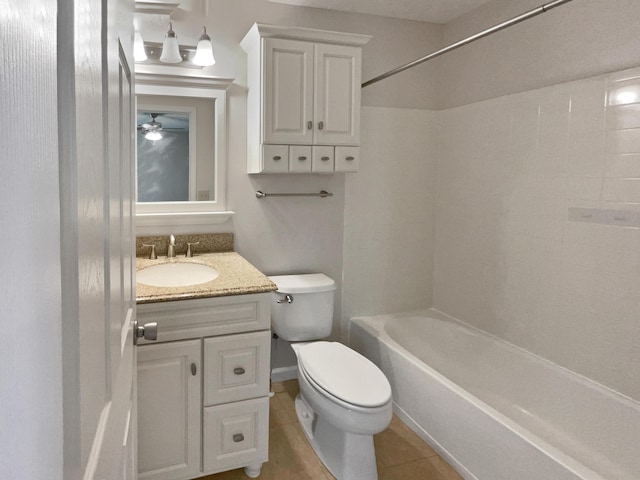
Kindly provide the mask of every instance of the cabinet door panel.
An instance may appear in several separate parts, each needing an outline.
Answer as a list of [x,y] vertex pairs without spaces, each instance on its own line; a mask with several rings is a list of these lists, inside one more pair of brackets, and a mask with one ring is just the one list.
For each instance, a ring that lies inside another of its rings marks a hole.
[[206,374],[205,383],[204,402],[206,406],[213,405],[267,395],[269,390],[270,343],[271,335],[268,331],[221,337],[212,337],[204,340],[204,363]]
[[[200,420],[201,402],[200,372],[201,344],[200,339],[162,344],[139,346],[137,374],[138,382],[138,479],[168,480],[194,477],[200,473],[200,448],[201,426]],[[196,366],[193,376],[192,364]]]
[[313,44],[291,40],[265,38],[264,51],[265,70],[263,79],[264,99],[264,109],[263,142],[278,144],[311,144],[313,136],[313,124],[308,122],[313,122]]
[[317,44],[315,48],[315,118],[314,145],[355,145],[359,144],[361,82],[361,52],[359,48],[335,45]]

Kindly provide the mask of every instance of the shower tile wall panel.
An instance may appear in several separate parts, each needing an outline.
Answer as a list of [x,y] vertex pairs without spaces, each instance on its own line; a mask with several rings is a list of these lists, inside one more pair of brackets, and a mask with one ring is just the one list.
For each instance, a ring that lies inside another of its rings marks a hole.
[[396,312],[431,306],[433,262],[433,216],[435,203],[436,157],[435,141],[436,112],[418,110],[372,107],[362,107],[362,124],[361,163],[358,175],[347,175],[345,189],[344,263],[344,294],[343,315],[345,326],[351,316],[378,313]]
[[598,210],[640,211],[640,68],[481,102],[439,113],[439,152],[435,223],[434,307],[640,401],[640,385],[636,376],[640,368],[640,229],[568,220],[568,209],[575,207]]

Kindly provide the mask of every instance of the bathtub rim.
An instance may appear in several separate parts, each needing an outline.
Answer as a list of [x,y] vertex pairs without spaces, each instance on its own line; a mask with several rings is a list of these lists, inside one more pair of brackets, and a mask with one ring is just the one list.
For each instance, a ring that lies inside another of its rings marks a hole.
[[[607,480],[606,478],[531,431],[521,426],[516,422],[487,403],[469,392],[424,362],[393,339],[384,328],[384,322],[395,316],[421,315],[428,316],[443,321],[450,321],[455,324],[473,331],[480,335],[488,337],[539,361],[549,367],[559,371],[564,375],[577,376],[580,381],[585,381],[590,388],[595,388],[608,396],[614,397],[616,401],[622,401],[635,410],[640,410],[640,404],[634,400],[614,390],[532,353],[473,326],[467,324],[436,309],[430,308],[405,312],[353,317],[349,324],[349,337],[351,341],[351,328],[353,324],[361,328],[374,338],[395,350],[407,360],[467,402],[477,407],[481,412],[502,425],[544,455],[548,456],[568,471],[580,478],[586,478],[590,480]],[[426,433],[429,441],[438,445],[448,459],[452,459],[457,465],[461,465],[455,458],[432,437],[419,426],[394,400],[394,410],[399,409],[420,428],[420,433]]]

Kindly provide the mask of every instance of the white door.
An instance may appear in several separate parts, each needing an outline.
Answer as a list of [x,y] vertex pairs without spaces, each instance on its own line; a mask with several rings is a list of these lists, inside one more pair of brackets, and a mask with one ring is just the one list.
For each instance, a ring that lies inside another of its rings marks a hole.
[[77,303],[77,343],[67,345],[75,357],[66,371],[66,377],[77,375],[78,385],[65,385],[66,408],[65,429],[73,433],[65,447],[69,461],[65,467],[65,478],[77,478],[71,462],[76,463],[83,479],[110,480],[135,479],[135,351],[133,343],[133,324],[135,320],[133,156],[133,129],[132,18],[133,0],[75,0],[72,18],[61,17],[72,24],[59,27],[73,29],[74,66],[73,87],[69,94],[75,107],[71,113],[74,126],[70,140],[75,143],[74,156],[68,160],[75,194],[66,199],[65,209],[71,229],[65,234],[75,251],[78,284],[67,286],[67,296]]
[[359,138],[361,81],[361,49],[356,47],[324,44],[315,44],[315,72],[314,145],[357,145],[361,142]]
[[311,145],[313,138],[313,43],[284,39],[277,39],[267,38],[264,42],[264,59],[265,65],[263,82],[264,104],[263,142],[271,144],[304,144]]
[[0,91],[0,133],[2,176],[0,219],[3,234],[2,251],[7,253],[0,276],[2,295],[0,321],[0,446],[0,478],[64,480],[95,479],[134,479],[131,403],[134,383],[131,321],[135,319],[133,283],[131,120],[130,74],[133,0],[22,0],[3,2],[0,22],[2,87]]

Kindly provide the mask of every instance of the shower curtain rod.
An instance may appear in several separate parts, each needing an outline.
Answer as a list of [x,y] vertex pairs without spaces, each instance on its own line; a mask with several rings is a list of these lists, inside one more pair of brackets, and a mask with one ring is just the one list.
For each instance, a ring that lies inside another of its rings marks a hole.
[[570,2],[571,0],[556,0],[540,6],[499,24],[459,41],[439,50],[399,67],[389,71],[365,82],[360,86],[363,88],[427,61],[440,56],[456,49],[516,24],[546,12],[554,8]]

